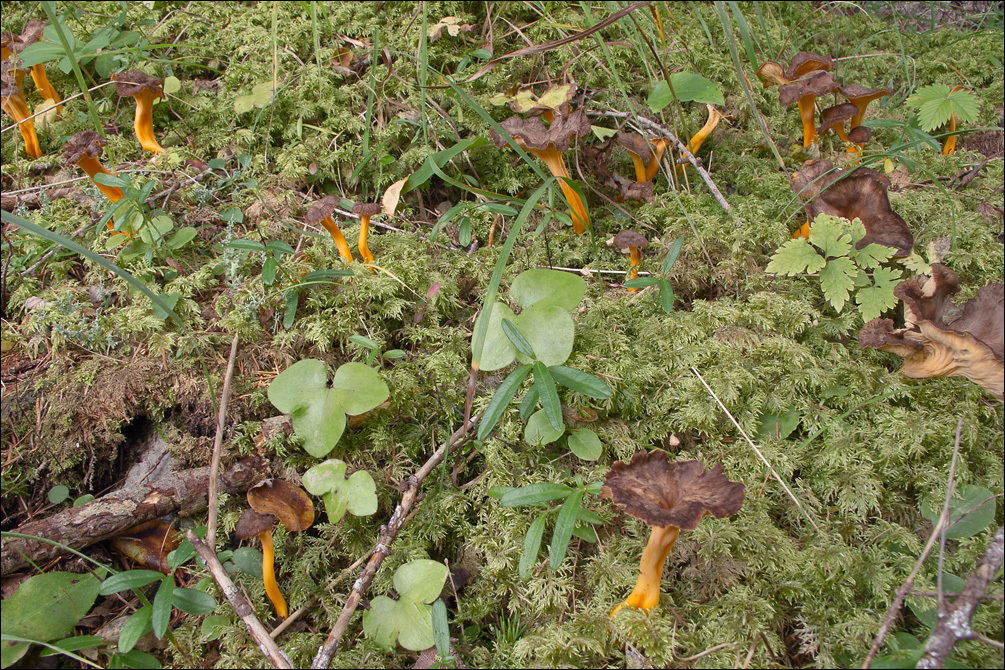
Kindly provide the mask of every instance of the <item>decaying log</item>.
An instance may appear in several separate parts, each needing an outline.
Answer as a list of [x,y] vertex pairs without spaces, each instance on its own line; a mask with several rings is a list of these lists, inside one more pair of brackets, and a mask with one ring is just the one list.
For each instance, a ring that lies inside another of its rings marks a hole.
[[[186,516],[204,511],[207,506],[209,466],[165,474],[154,481],[133,485],[108,494],[85,505],[69,509],[47,518],[25,524],[17,529],[15,533],[45,538],[78,550],[121,533],[134,526],[170,513]],[[64,553],[62,548],[42,541],[5,537],[0,550],[0,569],[5,575],[29,566],[31,562],[45,562]],[[243,492],[268,476],[268,461],[253,456],[240,461],[220,476],[220,492]]]

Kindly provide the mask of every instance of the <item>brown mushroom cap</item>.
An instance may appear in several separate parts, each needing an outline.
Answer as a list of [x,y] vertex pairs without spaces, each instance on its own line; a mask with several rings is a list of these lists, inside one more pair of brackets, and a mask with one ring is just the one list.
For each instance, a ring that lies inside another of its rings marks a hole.
[[850,83],[839,87],[839,92],[847,99],[851,102],[864,109],[867,104],[879,98],[890,95],[890,89],[871,89],[856,83]]
[[858,108],[854,104],[848,103],[844,103],[824,109],[821,113],[821,124],[818,129],[818,133],[822,135],[833,126],[839,125],[843,128],[844,123],[852,118],[858,112]]
[[41,38],[45,25],[40,19],[30,19],[24,26],[20,34],[16,35],[11,32],[4,33],[0,38],[0,45],[14,52],[20,52],[26,47],[36,42]]
[[267,479],[248,490],[247,497],[249,504],[254,511],[264,515],[274,515],[289,532],[300,532],[310,527],[315,519],[313,506],[307,494],[296,485],[281,479]]
[[870,128],[863,126],[857,126],[848,132],[848,140],[856,144],[863,144],[871,138],[872,132]]
[[832,71],[834,60],[829,56],[825,56],[812,52],[799,52],[791,60],[789,68],[785,73],[785,77],[791,79],[796,79],[802,77],[811,72],[816,71]]
[[832,75],[825,71],[818,71],[805,78],[779,86],[779,102],[784,107],[791,106],[807,95],[819,97],[835,90],[838,86]]
[[895,330],[892,319],[874,319],[864,326],[859,335],[859,344],[864,347],[880,348],[897,354],[905,359],[902,371],[907,377],[922,378],[942,376],[964,376],[981,386],[1001,402],[1005,402],[1005,285],[998,283],[986,286],[979,290],[977,297],[966,302],[958,319],[946,322],[961,311],[953,305],[950,297],[960,289],[958,278],[945,266],[933,262],[931,279],[923,286],[914,278],[901,282],[893,293],[905,303],[905,328]]
[[886,176],[868,168],[858,168],[842,180],[847,170],[833,168],[833,164],[826,160],[810,159],[790,178],[792,188],[805,202],[804,207],[808,220],[812,221],[818,214],[826,214],[851,220],[858,217],[866,228],[866,236],[855,245],[859,250],[871,243],[894,247],[896,256],[910,255],[913,245],[913,235],[902,217],[892,210],[887,193],[890,181]]
[[653,202],[653,182],[649,181],[638,183],[633,180],[625,178],[618,174],[612,174],[604,184],[610,187],[617,189],[624,200],[643,200],[649,202]]
[[779,63],[772,61],[767,61],[758,68],[756,75],[762,80],[762,84],[764,88],[774,85],[782,85],[790,83],[791,79],[785,77],[783,68]]
[[277,520],[276,517],[270,514],[261,514],[251,509],[245,511],[239,519],[235,529],[235,533],[239,539],[249,539],[254,538],[265,532],[270,532]]
[[0,72],[0,97],[7,98],[13,96],[23,95],[18,85],[13,72],[13,66],[6,67],[10,60],[3,61],[4,68]]
[[613,245],[619,249],[625,254],[633,247],[640,249],[645,248],[649,243],[646,237],[639,233],[633,230],[625,230],[616,234],[612,239]]
[[361,202],[353,204],[352,213],[362,216],[373,216],[379,214],[382,210],[382,206],[377,203],[370,203]]
[[645,161],[649,161],[652,156],[652,151],[649,142],[644,138],[636,133],[622,132],[620,131],[615,134],[615,139],[622,147],[635,154]]
[[146,90],[156,94],[162,94],[164,80],[147,74],[139,70],[132,70],[112,75],[115,82],[115,89],[119,96],[126,97],[136,95]]
[[106,143],[102,137],[95,131],[83,131],[75,134],[70,138],[64,148],[63,153],[64,160],[69,164],[78,164],[83,154],[95,159],[99,158],[103,153],[103,147]]
[[663,450],[641,451],[635,454],[629,463],[616,462],[606,476],[602,491],[603,495],[612,497],[614,503],[630,515],[654,527],[676,527],[682,530],[694,530],[705,514],[721,518],[735,513],[740,509],[744,496],[744,484],[727,480],[721,465],[717,464],[706,472],[702,461],[669,461],[668,455]]
[[312,205],[308,210],[305,217],[306,222],[315,226],[331,215],[340,202],[340,197],[336,195],[327,195]]
[[[590,131],[590,123],[582,109],[569,114],[557,116],[547,128],[541,117],[523,118],[514,116],[503,121],[500,125],[522,146],[533,149],[546,150],[550,145],[559,151],[567,150],[576,137],[581,137]],[[489,132],[493,142],[500,148],[506,145],[506,141],[494,129]]]

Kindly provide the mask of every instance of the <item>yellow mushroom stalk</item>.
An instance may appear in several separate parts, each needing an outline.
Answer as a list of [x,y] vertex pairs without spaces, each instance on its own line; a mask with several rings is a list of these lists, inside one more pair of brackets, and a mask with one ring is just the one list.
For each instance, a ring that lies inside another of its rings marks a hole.
[[[98,160],[103,152],[104,139],[94,131],[83,131],[72,136],[64,148],[63,156],[67,164],[76,165],[83,169],[94,184],[113,203],[117,202],[124,197],[120,188],[99,183],[94,179],[97,174],[113,175]],[[109,230],[113,227],[112,223],[108,222]]]
[[669,139],[663,138],[658,138],[652,141],[653,149],[653,156],[647,167],[645,175],[647,181],[652,180],[655,176],[659,169],[661,159],[670,143]]
[[[40,19],[31,19],[25,24],[20,36],[9,33],[2,35],[2,59],[6,60],[11,53],[19,53],[32,44],[36,43],[41,38],[45,25]],[[49,81],[43,64],[39,63],[31,66],[30,70],[34,83],[45,99],[51,99],[56,105],[57,113],[62,114],[61,98]]]
[[[640,250],[648,246],[648,241],[645,236],[633,230],[623,230],[617,234],[607,242],[608,246],[614,247],[618,249],[623,253],[629,254],[630,262],[630,269],[627,275],[627,282],[638,277],[638,271],[637,269],[640,264]],[[639,289],[631,288],[630,292],[635,292]]]
[[155,138],[153,127],[153,105],[155,101],[163,96],[163,79],[148,75],[138,70],[132,70],[113,76],[117,93],[123,97],[133,97],[136,103],[136,107],[134,119],[134,132],[143,149],[155,153],[159,153],[164,151]]
[[365,263],[369,264],[373,262],[374,258],[367,245],[370,218],[381,211],[381,205],[373,203],[355,203],[352,212],[359,215],[361,221],[358,242],[358,249]]
[[18,128],[25,142],[26,153],[33,159],[39,159],[42,155],[40,145],[35,130],[31,114],[17,78],[17,73],[21,72],[23,78],[23,71],[16,67],[16,62],[8,60],[4,62],[4,66],[0,83],[0,107],[18,124]]
[[641,557],[639,577],[633,590],[626,600],[614,608],[611,613],[612,617],[626,605],[647,612],[653,609],[659,602],[663,568],[664,564],[680,534],[680,528],[672,527],[654,527]]
[[578,194],[565,179],[571,179],[561,152],[556,149],[554,145],[550,145],[544,149],[537,149],[530,147],[521,147],[544,161],[550,172],[558,178],[558,182],[563,194],[572,208],[571,216],[573,223],[573,228],[576,234],[582,234],[591,225],[585,206]]
[[[708,111],[708,119],[701,129],[689,140],[687,148],[692,154],[696,154],[705,141],[712,133],[720,121],[725,117],[714,105],[706,103]],[[687,164],[678,164],[677,169],[678,173],[682,173]]]
[[804,133],[804,148],[816,141],[818,137],[815,122],[815,102],[817,98],[835,90],[838,86],[830,72],[820,70],[814,72],[806,78],[797,80],[779,87],[779,102],[785,108],[797,102]]
[[[340,200],[337,195],[328,195],[312,205],[309,209],[305,218],[308,224],[322,226],[330,233],[343,260],[347,264],[351,264],[353,259],[350,247],[339,227],[333,220],[332,215]],[[364,243],[365,247],[365,238],[363,238]]]
[[267,597],[272,603],[279,618],[286,620],[288,613],[288,606],[278,586],[274,569],[275,557],[271,531],[257,535],[262,544],[263,562],[263,583]]

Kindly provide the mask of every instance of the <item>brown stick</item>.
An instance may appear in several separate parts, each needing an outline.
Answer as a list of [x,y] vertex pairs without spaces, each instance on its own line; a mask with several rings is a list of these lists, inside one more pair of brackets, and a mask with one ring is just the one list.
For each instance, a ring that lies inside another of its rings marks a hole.
[[407,519],[409,511],[415,500],[423,480],[435,467],[441,463],[450,447],[459,444],[469,431],[477,425],[479,417],[475,417],[454,432],[447,441],[437,449],[423,465],[416,474],[409,477],[402,493],[402,500],[396,508],[387,524],[382,526],[377,543],[367,563],[361,571],[338,618],[324,644],[319,650],[310,668],[329,668],[340,641],[361,599],[374,578],[385,557],[391,553],[390,546]]
[[221,588],[225,596],[247,627],[251,636],[255,641],[264,655],[269,659],[276,668],[294,668],[292,662],[277,645],[263,625],[256,617],[253,609],[230,579],[217,557],[214,550],[189,530],[186,536],[208,567],[214,579]]
[[239,334],[235,333],[232,343],[224,382],[219,405],[218,419],[210,467],[208,494],[209,501],[206,542],[210,547],[216,547],[215,538],[217,525],[218,507],[218,500],[219,470],[226,416],[239,338]]
[[[26,524],[17,529],[16,533],[40,537],[77,550],[119,534],[131,527],[170,513],[186,516],[201,512],[206,509],[210,467],[202,467],[165,475],[153,482],[144,483],[110,493],[83,506],[69,509],[47,518]],[[32,563],[47,561],[65,553],[62,548],[42,541],[8,537],[3,540],[0,552],[0,570],[5,574],[28,567]],[[249,457],[239,462],[220,476],[221,490],[229,493],[246,490],[267,476],[268,462],[258,457]]]
[[918,668],[941,668],[957,642],[961,640],[974,639],[980,637],[970,628],[970,620],[974,610],[980,602],[987,587],[1001,567],[1005,558],[1005,527],[999,527],[993,537],[986,551],[979,561],[974,571],[968,578],[958,597],[951,605],[940,607],[936,626],[926,644],[924,652],[916,666]]

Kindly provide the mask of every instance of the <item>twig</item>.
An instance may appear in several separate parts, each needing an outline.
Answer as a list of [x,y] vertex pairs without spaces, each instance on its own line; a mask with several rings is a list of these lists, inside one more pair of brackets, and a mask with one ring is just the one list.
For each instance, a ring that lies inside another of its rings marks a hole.
[[620,112],[612,110],[587,110],[587,116],[605,116],[613,118],[632,119],[649,130],[670,139],[677,147],[680,152],[694,167],[708,187],[713,196],[725,211],[731,212],[732,208],[718,189],[701,163],[680,139],[667,129],[647,119],[625,112]]
[[816,531],[820,533],[820,529],[803,507],[793,493],[767,460],[759,449],[753,442],[733,416],[718,397],[709,385],[703,378],[695,367],[691,366],[692,371],[705,387],[736,427],[740,433],[762,461],[768,468],[771,475],[776,479]]
[[325,642],[319,650],[310,668],[325,668],[329,667],[343,635],[364,594],[374,578],[385,557],[391,553],[390,546],[407,519],[409,511],[415,500],[423,480],[433,469],[443,461],[448,449],[463,441],[471,430],[476,427],[479,417],[474,417],[453,433],[447,441],[436,450],[417,472],[408,479],[404,487],[401,501],[396,508],[387,524],[382,526],[378,540],[367,563],[359,575],[339,616]]
[[[918,596],[919,597],[938,598],[939,596],[938,592],[916,591],[911,590],[908,595]],[[985,593],[980,597],[983,599],[1001,602],[1005,601],[1005,595],[999,594],[991,594]],[[960,596],[960,593],[944,593],[943,598],[956,598]]]
[[[957,456],[960,445],[963,422],[962,418],[958,418],[958,422],[955,435],[954,446],[954,456],[951,463],[948,479],[947,489],[942,512],[942,516],[949,520],[949,508],[952,495],[955,490],[956,482],[955,470],[957,461]],[[938,558],[937,586],[938,600],[938,610],[940,618],[945,614],[946,610],[944,597],[943,580],[945,549],[947,537],[948,523],[942,526],[940,537],[940,546]]]
[[186,537],[206,564],[215,580],[222,590],[226,598],[247,627],[251,636],[264,654],[276,668],[294,668],[293,663],[277,645],[263,625],[256,617],[253,609],[231,580],[224,569],[211,546],[199,539],[192,530],[188,530]]
[[209,546],[215,548],[216,544],[215,540],[218,512],[218,478],[227,410],[239,338],[239,334],[235,333],[232,343],[224,382],[219,407],[217,427],[211,461],[208,494],[208,516],[206,541]]
[[970,619],[988,585],[1002,565],[1005,557],[1005,527],[999,527],[993,537],[986,551],[979,561],[974,571],[968,578],[956,601],[948,607],[940,606],[937,623],[926,644],[925,649],[916,667],[921,668],[941,668],[958,640],[979,639],[998,647],[1001,643],[980,636],[970,628]]
[[733,642],[728,642],[716,645],[697,654],[689,657],[677,659],[675,660],[679,662],[690,662],[698,659],[722,649],[736,646],[737,643]]
[[[944,526],[948,525],[948,509],[944,507],[925,546],[907,578],[897,590],[893,601],[878,631],[871,648],[861,666],[862,670],[867,670],[878,652],[895,619],[899,613],[907,594],[911,591],[914,580],[932,548],[940,535]],[[960,431],[958,422],[957,436],[950,468],[950,477],[947,487],[947,500],[951,494],[954,473],[959,451],[959,439]]]

